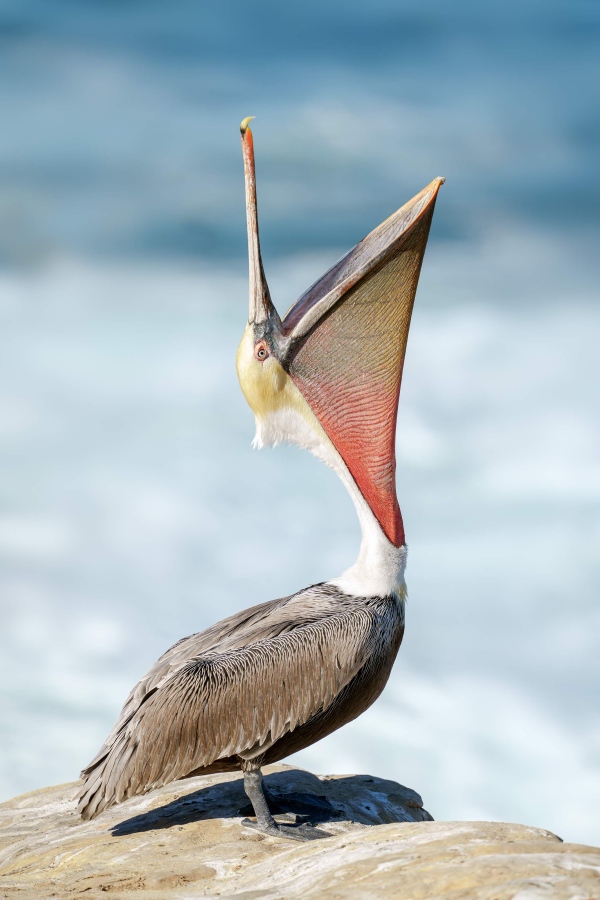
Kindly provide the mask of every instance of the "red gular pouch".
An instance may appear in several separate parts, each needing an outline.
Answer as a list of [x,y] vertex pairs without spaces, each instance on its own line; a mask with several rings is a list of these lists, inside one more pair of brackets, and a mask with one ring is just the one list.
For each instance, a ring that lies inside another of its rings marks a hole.
[[390,542],[396,546],[404,545],[405,537],[395,486],[395,434],[400,386],[413,305],[438,190],[443,181],[440,177],[433,182],[370,234],[334,266],[293,305],[282,321],[283,341],[289,345],[282,364],[304,397],[343,460]]

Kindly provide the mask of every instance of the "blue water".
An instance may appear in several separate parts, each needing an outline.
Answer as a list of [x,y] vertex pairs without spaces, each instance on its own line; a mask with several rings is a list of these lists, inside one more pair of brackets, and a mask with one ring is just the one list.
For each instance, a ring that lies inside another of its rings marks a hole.
[[433,239],[476,240],[482,228],[512,220],[576,234],[597,228],[598,188],[596,174],[600,130],[598,62],[600,12],[597,2],[456,2],[333,2],[283,6],[277,3],[105,2],[5,0],[0,11],[2,102],[3,136],[0,175],[5,203],[3,256],[43,258],[59,250],[126,256],[243,259],[244,243],[237,123],[246,113],[256,115],[263,240],[267,257],[350,244],[436,173],[448,176],[444,202],[437,211]]
[[339,573],[357,553],[358,530],[351,504],[331,472],[293,448],[251,452],[252,422],[236,382],[234,356],[247,311],[244,209],[238,123],[253,113],[264,257],[275,302],[282,310],[340,254],[436,175],[445,175],[421,282],[406,363],[398,430],[398,490],[410,544],[408,630],[390,686],[373,710],[297,759],[318,771],[367,771],[399,780],[420,791],[435,818],[499,818],[552,828],[567,840],[600,841],[600,726],[598,719],[600,481],[598,248],[599,10],[597,3],[309,3],[295,8],[263,3],[55,2],[0,5],[0,323],[0,515],[1,691],[0,788],[3,797],[76,776],[106,734],[132,684],[169,644],[235,610]]

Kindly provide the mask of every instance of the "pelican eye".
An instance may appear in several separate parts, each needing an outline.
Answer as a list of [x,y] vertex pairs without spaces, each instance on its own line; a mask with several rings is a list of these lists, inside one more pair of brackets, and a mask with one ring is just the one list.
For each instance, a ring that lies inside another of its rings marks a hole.
[[254,351],[254,355],[257,360],[262,361],[266,360],[269,355],[267,344],[263,341],[259,341],[255,346]]

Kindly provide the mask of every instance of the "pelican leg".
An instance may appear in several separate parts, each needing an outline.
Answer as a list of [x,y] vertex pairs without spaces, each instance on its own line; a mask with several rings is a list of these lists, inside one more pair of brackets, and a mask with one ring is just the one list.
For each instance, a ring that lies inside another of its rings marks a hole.
[[307,824],[292,826],[281,825],[276,822],[271,813],[263,789],[261,769],[244,770],[244,789],[253,807],[256,817],[256,824],[247,819],[243,820],[243,825],[253,827],[267,834],[278,837],[282,837],[298,841],[307,841],[327,837],[328,834]]
[[257,824],[258,828],[269,833],[276,833],[278,830],[278,826],[271,814],[263,789],[261,770],[244,771],[244,790],[250,800],[256,816]]

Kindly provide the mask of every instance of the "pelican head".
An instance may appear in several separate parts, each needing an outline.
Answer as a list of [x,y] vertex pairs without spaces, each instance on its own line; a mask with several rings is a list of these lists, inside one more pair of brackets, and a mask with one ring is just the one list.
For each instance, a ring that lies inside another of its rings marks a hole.
[[256,418],[256,446],[290,441],[308,449],[337,471],[354,499],[365,536],[365,525],[379,530],[392,548],[401,548],[406,540],[395,487],[395,432],[400,385],[413,303],[437,194],[444,178],[437,178],[353,248],[297,300],[281,320],[272,302],[261,261],[257,211],[253,139],[248,117],[241,125],[245,177],[250,279],[249,318],[237,353],[237,369],[241,388]]

